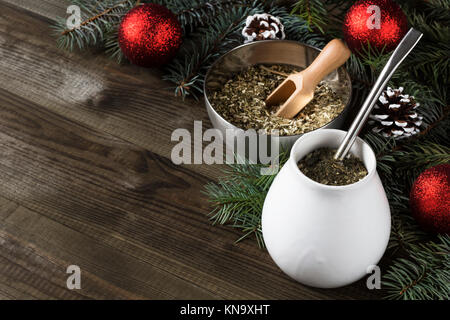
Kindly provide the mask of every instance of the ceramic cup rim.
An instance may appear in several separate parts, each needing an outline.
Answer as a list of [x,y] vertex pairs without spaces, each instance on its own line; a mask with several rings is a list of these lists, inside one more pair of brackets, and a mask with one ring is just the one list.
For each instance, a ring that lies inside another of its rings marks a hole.
[[[297,151],[300,147],[303,142],[308,139],[314,138],[314,135],[320,135],[335,134],[342,135],[342,139],[345,135],[346,131],[341,130],[337,129],[320,129],[322,130],[310,132],[303,135],[296,141],[292,148],[290,152],[290,156],[289,161],[291,166],[294,166],[294,170],[299,177],[304,181],[312,186],[323,188],[328,190],[332,190],[339,191],[352,189],[361,187],[370,181],[376,173],[377,163],[375,153],[369,144],[359,137],[355,141],[355,143],[361,144],[362,147],[367,149],[369,152],[367,160],[362,159],[367,170],[368,174],[362,179],[357,182],[348,185],[338,186],[334,186],[322,184],[311,179],[304,174],[298,167],[297,163],[299,159],[295,159],[295,155]],[[367,163],[370,163],[371,165],[367,167]]]

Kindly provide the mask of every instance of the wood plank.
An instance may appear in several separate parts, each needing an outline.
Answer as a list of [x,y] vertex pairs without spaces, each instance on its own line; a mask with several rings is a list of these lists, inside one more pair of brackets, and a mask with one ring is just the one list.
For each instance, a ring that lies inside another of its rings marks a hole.
[[[0,242],[2,246],[0,253],[0,284],[9,285],[7,292],[22,292],[33,293],[32,298],[47,299],[61,298],[68,299],[142,299],[149,296],[154,299],[193,298],[211,299],[215,296],[163,270],[152,267],[138,259],[109,246],[102,244],[79,232],[22,207],[17,207],[13,214],[6,214],[2,209],[0,216]],[[82,269],[82,290],[68,290],[66,286],[67,275],[66,270],[69,265],[77,265]],[[24,298],[20,293],[16,298]]]
[[70,0],[38,0],[40,1],[32,0],[2,0],[5,2],[27,10],[28,11],[49,19],[50,20],[55,20],[59,17],[63,16],[66,12],[67,8],[71,2]]
[[[176,143],[171,143],[172,132],[178,128],[185,128],[193,132],[194,121],[203,121],[205,130],[211,127],[203,102],[190,99],[184,100],[174,97],[172,90],[166,90],[171,85],[160,80],[162,71],[129,65],[119,66],[101,53],[89,52],[77,52],[71,53],[57,49],[54,35],[50,30],[50,22],[35,15],[28,15],[23,11],[0,1],[3,18],[0,22],[0,76],[3,80],[0,87],[36,103],[42,107],[103,132],[107,132],[162,156],[169,158],[173,147]],[[218,173],[218,166],[192,165],[190,169],[211,177],[216,177]]]
[[[80,229],[87,234],[100,235],[114,240],[123,238],[122,232],[146,235],[150,232],[164,246],[168,246],[163,230],[158,230],[158,224],[168,223],[167,228],[175,232],[183,213],[173,212],[173,218],[177,221],[160,221],[152,226],[141,224],[141,218],[153,222],[154,215],[170,214],[173,209],[153,199],[161,192],[165,193],[164,189],[181,189],[176,195],[186,204],[183,210],[190,210],[187,200],[193,195],[182,191],[190,186],[193,181],[185,181],[164,169],[158,161],[151,160],[152,155],[144,150],[138,150],[122,141],[118,141],[113,137],[104,138],[95,133],[86,134],[83,129],[70,122],[57,118],[50,122],[53,116],[38,109],[33,112],[21,103],[14,104],[1,100],[0,105],[10,105],[9,109],[3,108],[0,139],[2,147],[8,144],[12,149],[2,148],[2,164],[6,166],[0,175],[5,182],[1,191],[9,197],[38,209],[50,207],[58,220]],[[28,146],[19,140],[11,139],[10,134],[15,134],[14,127],[24,139],[37,139]],[[154,259],[151,253],[146,254],[158,268],[166,268],[165,259]],[[192,219],[186,219],[187,225],[179,227],[192,236]],[[187,275],[185,268],[175,261],[174,273]],[[194,218],[209,226],[206,217],[197,214]],[[77,177],[73,176],[79,164],[86,169]],[[136,209],[133,205],[133,197],[140,203]],[[56,149],[61,148],[63,158],[59,158]],[[105,196],[104,191],[111,188],[112,193]],[[2,99],[7,98],[9,94],[1,92]],[[146,201],[151,201],[157,204],[150,207]],[[79,163],[75,167],[70,162],[74,160]],[[184,175],[191,180],[192,172]],[[135,248],[131,246],[130,252],[136,252]],[[75,134],[70,132],[77,130],[82,132]],[[73,191],[80,193],[74,198]],[[46,119],[47,124],[38,122]],[[3,126],[8,121],[9,128]],[[105,174],[102,178],[100,182],[97,178]],[[183,241],[179,240],[179,245],[183,246]],[[200,191],[194,186],[195,193]],[[191,208],[200,204],[193,203]],[[171,201],[170,196],[164,201]],[[28,168],[24,172],[20,168]],[[56,135],[51,137],[51,131]],[[91,165],[91,170],[85,171]],[[140,212],[146,215],[140,217]],[[89,160],[85,158],[95,156]],[[179,246],[176,250],[182,250]]]
[[344,298],[371,296],[367,289],[355,287],[330,291],[307,288],[287,278],[273,263],[267,253],[257,248],[253,241],[236,245],[232,244],[237,235],[236,231],[225,228],[212,227],[205,216],[209,209],[206,201],[200,193],[201,186],[208,180],[204,177],[174,165],[170,161],[114,137],[97,133],[88,128],[56,115],[22,98],[0,89],[0,151],[0,194],[59,223],[144,261],[157,268],[163,269],[208,291],[226,299],[241,298],[253,299],[264,298],[326,298],[330,296]]
[[0,283],[0,300],[34,300],[37,299],[30,294],[31,293],[22,292],[12,287],[1,282]]

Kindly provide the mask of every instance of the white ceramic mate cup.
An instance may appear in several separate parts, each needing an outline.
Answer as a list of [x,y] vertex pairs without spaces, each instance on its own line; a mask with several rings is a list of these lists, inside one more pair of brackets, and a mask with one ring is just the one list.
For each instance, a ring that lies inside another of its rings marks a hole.
[[358,137],[349,152],[361,159],[368,171],[368,175],[357,183],[344,186],[329,186],[318,183],[305,176],[297,166],[298,161],[311,152],[322,147],[338,148],[346,132],[333,129],[322,129],[304,135],[297,140],[291,151],[290,158],[280,171],[274,181],[265,200],[262,216],[262,232],[269,253],[277,265],[289,276],[306,285],[322,288],[333,288],[350,284],[366,275],[368,268],[378,263],[385,251],[389,240],[391,223],[389,203],[376,169],[376,157],[369,145]]

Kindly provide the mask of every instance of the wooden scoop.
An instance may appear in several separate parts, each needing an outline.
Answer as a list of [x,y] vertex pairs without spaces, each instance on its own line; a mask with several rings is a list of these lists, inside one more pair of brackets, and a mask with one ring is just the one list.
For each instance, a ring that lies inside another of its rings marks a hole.
[[288,76],[269,96],[266,101],[266,106],[282,105],[275,115],[290,119],[297,114],[313,99],[315,88],[322,79],[334,70],[340,67],[347,61],[351,54],[349,50],[342,40],[334,39],[328,43],[311,65],[303,71]]

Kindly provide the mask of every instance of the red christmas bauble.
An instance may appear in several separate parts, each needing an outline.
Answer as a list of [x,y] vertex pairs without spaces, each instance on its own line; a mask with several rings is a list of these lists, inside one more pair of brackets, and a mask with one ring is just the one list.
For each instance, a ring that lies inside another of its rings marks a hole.
[[370,44],[371,48],[375,48],[379,51],[384,50],[385,53],[393,50],[407,32],[407,19],[400,6],[391,0],[362,0],[356,2],[348,11],[344,20],[343,30],[345,39],[350,49],[355,53],[361,54],[366,47]]
[[436,166],[430,168],[421,173],[414,183],[410,195],[410,204],[413,215],[421,227],[428,231],[435,233],[443,233],[450,234],[450,163]]
[[168,9],[163,6],[156,4],[145,4],[136,7],[129,11],[124,17],[120,25],[118,32],[118,38],[121,50],[128,59],[134,64],[145,67],[151,67],[167,63],[177,53],[182,41],[182,28],[176,16]]

